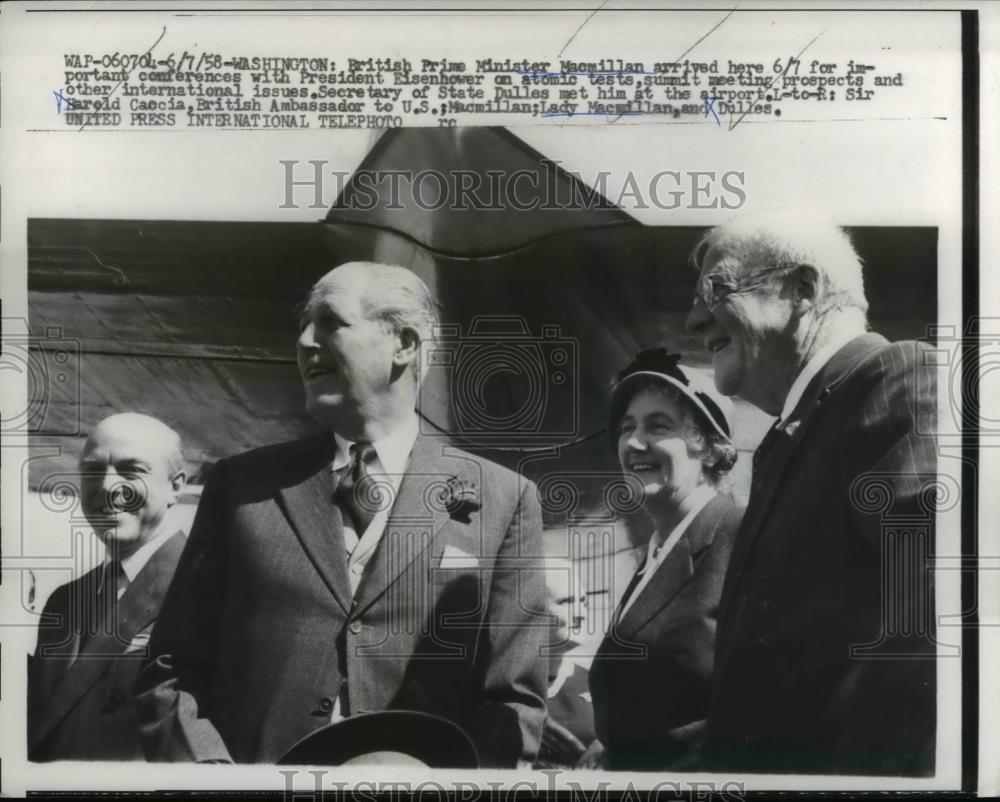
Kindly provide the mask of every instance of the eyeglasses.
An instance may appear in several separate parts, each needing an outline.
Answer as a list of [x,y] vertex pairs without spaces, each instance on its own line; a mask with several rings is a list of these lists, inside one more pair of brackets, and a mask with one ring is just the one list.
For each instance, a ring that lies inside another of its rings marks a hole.
[[727,295],[737,290],[736,286],[723,280],[717,276],[709,275],[699,278],[695,291],[695,300],[700,299],[706,308],[710,311]]
[[701,277],[696,285],[695,299],[700,299],[707,309],[711,311],[726,297],[731,294],[745,292],[763,285],[773,276],[785,268],[779,267],[761,272],[741,281],[727,281],[719,275],[709,275]]
[[772,273],[768,272],[742,281],[734,282],[727,281],[716,275],[703,276],[699,281],[696,288],[695,297],[700,299],[710,312],[728,295],[747,291],[762,286]]

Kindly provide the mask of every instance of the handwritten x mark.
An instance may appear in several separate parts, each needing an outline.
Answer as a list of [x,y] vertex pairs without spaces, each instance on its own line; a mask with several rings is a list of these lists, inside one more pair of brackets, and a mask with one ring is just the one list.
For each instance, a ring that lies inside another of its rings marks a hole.
[[62,106],[65,102],[67,110],[72,110],[74,107],[74,102],[72,99],[65,97],[62,90],[54,90],[52,93],[56,100],[57,110],[57,114],[62,112]]
[[704,116],[706,119],[710,113],[713,116],[717,125],[722,125],[714,106],[715,102],[719,100],[719,97],[713,95],[713,98],[704,100]]

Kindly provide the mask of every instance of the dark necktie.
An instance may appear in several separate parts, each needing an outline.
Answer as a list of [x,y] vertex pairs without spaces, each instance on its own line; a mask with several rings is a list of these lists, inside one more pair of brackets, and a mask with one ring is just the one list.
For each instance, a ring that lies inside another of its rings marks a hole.
[[347,514],[356,533],[359,538],[364,534],[379,508],[381,499],[377,484],[368,472],[368,465],[378,456],[374,446],[368,442],[359,442],[351,446],[351,461],[341,475],[334,496]]
[[96,593],[92,600],[93,608],[91,614],[84,616],[83,629],[79,645],[79,652],[87,651],[88,647],[93,639],[114,634],[117,623],[117,592],[119,576],[124,572],[120,561],[114,560],[103,566]]
[[767,433],[755,451],[752,462],[751,499],[758,494],[763,484],[768,462],[776,445],[784,433],[778,426],[778,420]]

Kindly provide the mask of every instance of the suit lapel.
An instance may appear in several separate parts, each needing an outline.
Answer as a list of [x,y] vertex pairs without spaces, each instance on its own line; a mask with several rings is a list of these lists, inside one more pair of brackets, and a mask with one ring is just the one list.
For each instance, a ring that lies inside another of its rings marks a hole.
[[[117,631],[109,646],[114,644],[120,652],[127,647],[141,630],[155,620],[186,542],[186,538],[182,532],[177,532],[157,550],[128,587],[117,605]],[[115,648],[109,648],[107,652],[114,652]],[[90,643],[85,650],[90,651]]]
[[325,433],[307,442],[305,454],[301,454],[301,464],[292,467],[292,475],[301,477],[295,482],[277,491],[284,511],[303,547],[331,592],[346,612],[350,609],[351,603],[341,511],[334,500],[331,467],[335,447],[332,435]]
[[355,613],[361,613],[383,595],[391,584],[419,557],[427,552],[438,538],[441,528],[449,519],[448,512],[433,502],[434,493],[449,477],[468,478],[460,472],[461,463],[454,460],[446,460],[441,453],[444,443],[436,438],[417,437],[383,534],[357,591]]
[[92,609],[98,581],[102,567],[97,567],[66,586],[66,593],[58,609],[51,611],[60,618],[58,627],[50,628],[45,620],[41,621],[38,648],[35,655],[37,699],[41,705],[46,706],[79,654],[83,630],[88,626],[82,618],[86,612]]
[[[64,675],[47,703],[29,749],[34,749],[64,717],[126,650],[136,634],[156,618],[186,540],[179,531],[156,551],[129,586],[116,606],[116,616],[112,626],[103,625],[102,630],[88,640],[82,652]],[[90,586],[97,592],[92,581]]]
[[785,483],[784,479],[793,457],[805,439],[810,426],[828,395],[842,381],[868,356],[886,344],[886,340],[879,335],[865,334],[854,339],[840,349],[810,382],[785,426],[785,432],[775,444],[768,459],[767,474],[758,493],[752,495],[734,546],[720,603],[720,623],[729,620],[729,610],[743,576],[744,569],[777,494]]
[[665,607],[671,602],[693,575],[693,563],[689,536],[690,526],[657,568],[653,576],[617,625],[618,632],[621,637],[628,638],[636,633]]

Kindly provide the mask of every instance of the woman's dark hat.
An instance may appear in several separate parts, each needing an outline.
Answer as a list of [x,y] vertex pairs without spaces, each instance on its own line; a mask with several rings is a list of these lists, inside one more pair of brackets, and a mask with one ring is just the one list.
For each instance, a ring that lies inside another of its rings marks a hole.
[[702,371],[678,364],[682,355],[668,352],[664,347],[641,351],[630,364],[619,374],[613,389],[611,401],[609,434],[613,448],[617,447],[618,439],[616,428],[624,414],[634,386],[643,377],[652,377],[672,386],[692,404],[706,423],[727,441],[731,442],[733,407],[731,400],[718,392],[712,379]]
[[280,765],[306,765],[333,766],[349,764],[420,765],[436,768],[478,768],[478,756],[470,737],[453,722],[430,714],[413,711],[396,710],[354,715],[315,731],[295,744],[276,762]]

